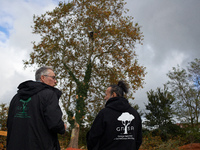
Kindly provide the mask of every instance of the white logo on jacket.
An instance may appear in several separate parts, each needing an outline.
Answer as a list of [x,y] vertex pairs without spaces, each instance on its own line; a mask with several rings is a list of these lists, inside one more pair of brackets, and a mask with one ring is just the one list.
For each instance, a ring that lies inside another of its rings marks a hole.
[[134,126],[130,126],[131,123],[134,118],[135,120],[135,117],[131,114],[127,112],[125,112],[121,114],[117,119],[119,121],[121,121],[123,126],[119,127],[116,128],[116,131],[121,132],[119,131],[124,131],[123,134],[119,135],[118,134],[116,138],[114,139],[116,140],[134,140],[134,138],[132,134],[128,134],[128,131],[134,130]]
[[117,120],[123,122],[121,123],[125,126],[120,128],[121,127],[117,127],[117,129],[115,130],[119,131],[124,130],[124,134],[128,134],[128,130],[134,130],[134,127],[133,126],[129,126],[132,120],[136,118],[131,114],[127,112],[122,113],[120,116],[119,116]]

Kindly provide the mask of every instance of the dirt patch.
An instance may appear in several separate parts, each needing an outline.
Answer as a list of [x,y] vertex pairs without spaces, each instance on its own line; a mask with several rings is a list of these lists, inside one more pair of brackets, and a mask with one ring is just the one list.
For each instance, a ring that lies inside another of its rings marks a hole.
[[[200,143],[192,143],[190,144],[184,145],[180,147],[179,146],[179,150],[200,150]],[[146,149],[138,149],[141,150],[148,150]]]
[[200,150],[200,143],[193,143],[189,144],[179,147],[180,150]]
[[[179,147],[180,150],[200,150],[200,143],[191,143],[193,144],[189,144]],[[83,149],[69,148],[65,149],[68,150],[83,150]],[[143,149],[138,149],[141,150]]]
[[82,149],[70,148],[65,149],[68,150],[82,150]]

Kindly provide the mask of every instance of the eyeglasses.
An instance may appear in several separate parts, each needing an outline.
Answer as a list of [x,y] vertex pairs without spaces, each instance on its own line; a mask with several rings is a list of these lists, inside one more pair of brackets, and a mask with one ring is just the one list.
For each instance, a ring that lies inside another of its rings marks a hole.
[[54,80],[56,80],[56,77],[55,76],[43,75],[49,77],[50,77]]

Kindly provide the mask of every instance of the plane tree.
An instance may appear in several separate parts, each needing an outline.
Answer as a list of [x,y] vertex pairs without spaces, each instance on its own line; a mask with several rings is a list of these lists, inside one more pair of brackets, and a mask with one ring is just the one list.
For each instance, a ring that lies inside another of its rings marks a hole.
[[116,83],[119,79],[123,79],[130,85],[131,91],[129,95],[130,98],[134,98],[133,94],[137,89],[142,87],[145,74],[145,67],[139,65],[137,57],[134,49],[136,42],[141,43],[143,36],[138,23],[133,23],[133,17],[126,15],[128,11],[125,7],[125,2],[122,0],[73,0],[68,3],[62,2],[54,9],[39,16],[34,15],[33,20],[33,34],[40,35],[41,38],[39,42],[33,41],[33,52],[30,53],[30,59],[24,61],[25,67],[31,66],[35,64],[37,66],[49,65],[54,67],[57,78],[59,82],[58,86],[63,92],[62,98],[61,98],[63,106],[67,114],[68,121],[71,125],[72,129],[72,135],[70,143],[70,147],[78,148],[78,144],[79,126],[83,124],[87,119],[91,119],[90,113],[95,114],[95,110],[101,108],[103,104],[102,100],[104,96],[104,92],[108,85],[112,83]]

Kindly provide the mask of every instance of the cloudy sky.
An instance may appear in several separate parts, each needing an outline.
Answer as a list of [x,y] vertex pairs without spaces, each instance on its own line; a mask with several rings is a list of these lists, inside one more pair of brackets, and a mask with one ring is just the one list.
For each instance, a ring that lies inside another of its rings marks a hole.
[[[170,70],[178,64],[182,67],[186,67],[188,63],[195,59],[200,57],[200,6],[200,0],[125,0],[127,3],[126,7],[130,10],[129,15],[133,16],[135,22],[138,22],[141,27],[144,37],[143,45],[136,45],[136,52],[138,55],[138,59],[140,64],[146,67],[147,74],[145,78],[145,83],[144,88],[136,91],[134,103],[138,104],[141,110],[145,109],[144,103],[147,103],[147,97],[146,92],[152,89],[154,90],[158,87],[162,88],[164,83],[166,83],[168,79],[166,75]],[[29,58],[29,54],[32,50],[32,46],[31,42],[36,40],[39,38],[32,34],[32,30],[31,26],[33,22],[33,14],[39,15],[44,13],[49,10],[53,10],[58,3],[58,0],[0,0],[0,68],[1,72],[0,77],[1,82],[0,91],[0,103],[9,103],[11,99],[17,90],[17,86],[22,82],[30,79],[34,80],[34,68],[29,68],[24,70],[24,66],[22,60]]]

